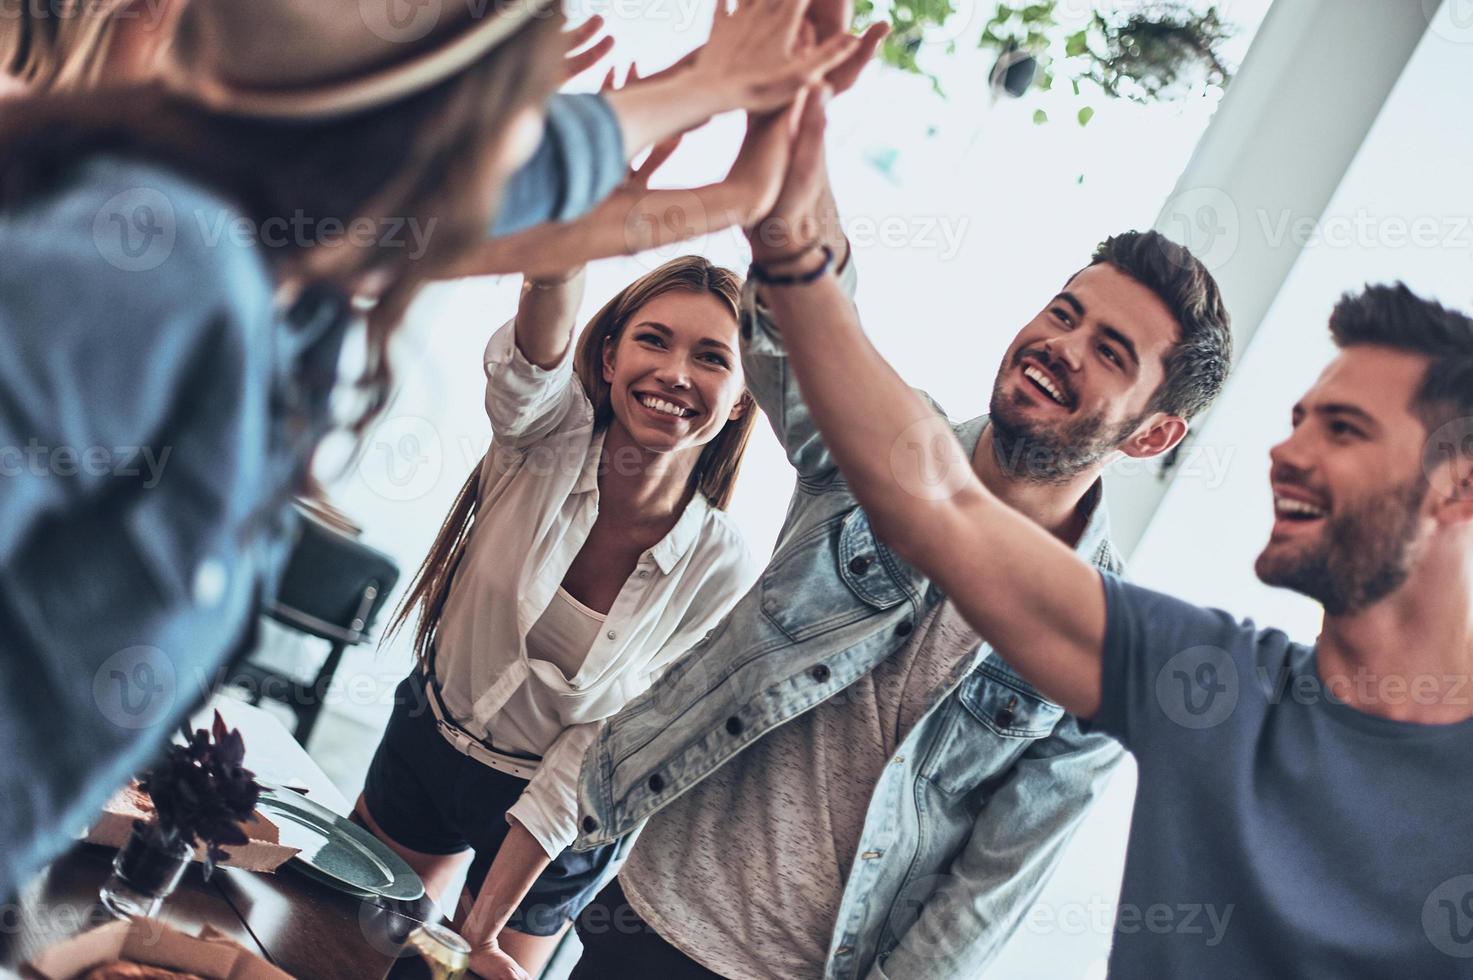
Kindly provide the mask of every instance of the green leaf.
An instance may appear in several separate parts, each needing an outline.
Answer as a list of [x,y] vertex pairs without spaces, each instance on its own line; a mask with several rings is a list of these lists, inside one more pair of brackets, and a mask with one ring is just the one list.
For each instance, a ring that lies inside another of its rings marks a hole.
[[1077,117],[1079,125],[1082,127],[1088,124],[1095,114],[1095,109],[1089,106],[1084,106],[1078,112]]
[[1035,86],[1042,91],[1047,91],[1051,90],[1054,82],[1054,76],[1052,72],[1048,70],[1042,70],[1039,74],[1035,82]]
[[1071,79],[1071,85],[1074,96],[1079,96],[1081,92],[1079,81],[1076,77],[1076,79]]
[[1042,109],[1036,109],[1032,118],[1034,124],[1040,125],[1048,122],[1048,114]]
[[1086,31],[1080,30],[1066,39],[1066,55],[1070,57],[1078,56],[1087,53],[1088,48]]

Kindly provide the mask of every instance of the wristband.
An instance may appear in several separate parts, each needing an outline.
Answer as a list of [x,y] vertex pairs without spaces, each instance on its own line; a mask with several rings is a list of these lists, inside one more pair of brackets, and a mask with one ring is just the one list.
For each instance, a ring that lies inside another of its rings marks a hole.
[[761,264],[754,262],[749,266],[748,277],[763,285],[782,286],[809,285],[832,270],[835,256],[832,249],[826,245],[821,246],[824,261],[817,267],[809,272],[796,275],[773,275]]
[[530,289],[539,289],[544,290],[557,288],[569,284],[584,272],[584,267],[580,266],[561,279],[552,280],[528,277],[524,277],[524,287]]

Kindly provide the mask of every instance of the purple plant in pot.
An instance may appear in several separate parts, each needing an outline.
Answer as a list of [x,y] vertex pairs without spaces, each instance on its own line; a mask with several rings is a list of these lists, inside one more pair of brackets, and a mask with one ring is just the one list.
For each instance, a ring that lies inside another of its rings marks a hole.
[[217,710],[211,730],[198,729],[188,734],[186,743],[170,745],[162,761],[143,777],[139,787],[151,797],[156,815],[154,821],[134,821],[132,835],[114,860],[114,872],[99,893],[104,906],[121,918],[155,915],[164,898],[174,891],[195,851],[196,841],[205,845],[204,874],[207,879],[217,863],[228,856],[224,846],[247,844],[248,838],[240,825],[253,815],[261,789],[250,770],[243,767],[245,748],[240,731],[228,728]]

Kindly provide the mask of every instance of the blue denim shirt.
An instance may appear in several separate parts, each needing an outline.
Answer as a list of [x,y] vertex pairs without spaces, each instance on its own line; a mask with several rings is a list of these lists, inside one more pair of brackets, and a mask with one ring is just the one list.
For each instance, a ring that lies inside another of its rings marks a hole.
[[[908,643],[911,630],[945,596],[877,539],[826,449],[792,378],[781,342],[749,282],[742,307],[743,359],[748,385],[765,411],[799,476],[775,553],[758,583],[713,632],[606,726],[586,757],[580,785],[580,848],[604,844],[637,831],[648,818],[763,735],[836,694]],[[1085,812],[1123,755],[1117,742],[1092,732],[1036,691],[984,644],[953,673],[951,684],[904,740],[875,787],[830,944],[825,980],[974,980],[1022,920]],[[1075,550],[1098,567],[1119,572],[1098,484],[1091,517]],[[955,428],[966,449],[973,450],[988,422],[983,416]],[[852,262],[841,278],[852,294],[855,281]]]
[[[171,171],[121,158],[84,160],[47,195],[0,213],[0,902],[68,844],[127,778],[151,761],[177,723],[211,690],[221,664],[248,643],[259,601],[273,592],[295,529],[288,499],[329,420],[328,401],[350,315],[346,300],[329,290],[309,290],[283,313],[262,251],[223,230],[240,216],[232,203]],[[624,175],[622,137],[605,101],[589,95],[553,99],[542,148],[513,178],[494,229],[498,233],[587,211]]]

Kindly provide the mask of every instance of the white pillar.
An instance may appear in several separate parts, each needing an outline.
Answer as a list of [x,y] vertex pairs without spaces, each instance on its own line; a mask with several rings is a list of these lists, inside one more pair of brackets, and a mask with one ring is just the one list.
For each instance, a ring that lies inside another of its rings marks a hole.
[[[1236,350],[1240,360],[1301,251],[1293,235],[1281,234],[1284,219],[1319,219],[1443,0],[1277,0],[1268,12],[1239,71],[1155,225],[1158,230],[1193,249],[1218,279],[1232,318]],[[1109,477],[1112,525],[1115,542],[1127,556],[1135,549],[1167,491],[1173,474],[1155,466]]]

